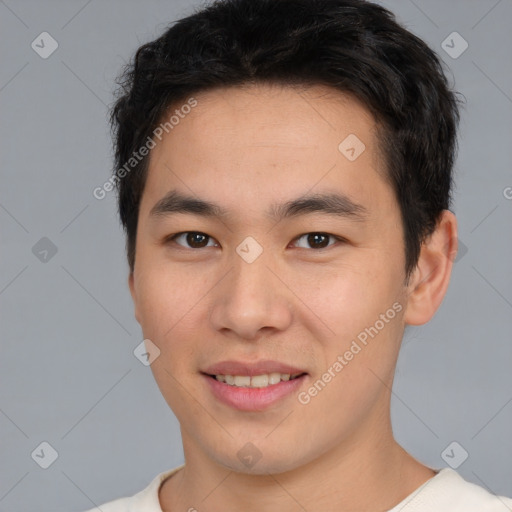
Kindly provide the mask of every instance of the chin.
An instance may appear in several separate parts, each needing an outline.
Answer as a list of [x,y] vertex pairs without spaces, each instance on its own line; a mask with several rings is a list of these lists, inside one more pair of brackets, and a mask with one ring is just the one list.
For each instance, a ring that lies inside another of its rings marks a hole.
[[290,461],[276,460],[268,460],[264,462],[263,457],[258,462],[251,466],[241,463],[238,459],[218,460],[218,463],[224,466],[231,471],[242,474],[258,476],[265,476],[283,473],[292,471],[301,465],[297,462],[295,463]]
[[242,474],[253,475],[262,475],[286,473],[292,471],[313,460],[315,456],[309,453],[298,454],[296,444],[276,447],[270,443],[266,446],[256,445],[257,441],[254,443],[244,441],[235,448],[228,447],[229,453],[224,449],[221,453],[217,450],[210,452],[210,458],[220,465],[231,471]]

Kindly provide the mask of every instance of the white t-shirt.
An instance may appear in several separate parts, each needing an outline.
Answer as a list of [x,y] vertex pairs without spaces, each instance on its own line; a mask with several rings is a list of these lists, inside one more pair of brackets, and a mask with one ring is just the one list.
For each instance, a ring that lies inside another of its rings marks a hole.
[[[493,495],[483,488],[465,480],[454,470],[450,468],[444,468],[439,470],[434,470],[437,474],[419,487],[388,512],[512,512],[512,499],[507,497]],[[120,498],[101,505],[101,512],[162,512],[160,505],[158,493],[163,481],[185,466],[182,466],[158,474],[145,489],[130,497]],[[85,512],[97,512],[99,508],[94,508]]]

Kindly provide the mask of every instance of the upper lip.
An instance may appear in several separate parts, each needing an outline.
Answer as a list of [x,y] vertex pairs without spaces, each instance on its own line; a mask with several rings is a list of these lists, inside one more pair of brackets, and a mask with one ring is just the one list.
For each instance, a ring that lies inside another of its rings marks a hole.
[[207,367],[203,372],[210,375],[255,376],[266,374],[274,373],[291,374],[289,375],[307,373],[304,370],[288,364],[271,360],[263,360],[255,362],[245,362],[229,360],[217,363]]

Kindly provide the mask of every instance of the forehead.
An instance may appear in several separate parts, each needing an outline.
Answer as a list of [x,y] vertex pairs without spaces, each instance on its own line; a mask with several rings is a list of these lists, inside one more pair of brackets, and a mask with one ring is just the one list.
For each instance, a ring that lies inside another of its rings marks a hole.
[[[246,212],[266,209],[266,198],[278,202],[310,192],[323,192],[334,190],[358,198],[358,202],[370,202],[378,187],[387,186],[383,178],[384,162],[379,151],[376,122],[366,108],[353,98],[327,87],[319,86],[304,88],[276,85],[259,84],[250,86],[221,88],[193,95],[198,104],[186,114],[181,115],[179,121],[162,138],[151,151],[149,170],[141,209],[147,214],[154,203],[173,188],[206,199],[212,199],[234,209],[242,204]],[[171,115],[185,103],[173,104],[166,115]]]
[[[190,141],[192,135],[197,135],[196,143],[207,146],[210,139],[214,143],[219,143],[220,139],[229,134],[232,146],[240,142],[247,146],[249,137],[252,143],[261,147],[324,147],[331,141],[332,135],[336,139],[343,134],[356,132],[372,147],[376,130],[375,120],[368,110],[354,97],[326,86],[298,86],[256,83],[256,84],[218,88],[195,95],[198,104],[172,130],[177,143],[181,137],[187,137]],[[163,120],[184,105],[184,101],[170,106]],[[209,135],[209,139],[203,139],[205,132]]]

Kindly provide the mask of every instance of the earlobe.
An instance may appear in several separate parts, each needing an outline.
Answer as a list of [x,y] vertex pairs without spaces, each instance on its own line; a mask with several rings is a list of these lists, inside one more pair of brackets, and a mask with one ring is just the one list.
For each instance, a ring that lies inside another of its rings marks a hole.
[[457,251],[458,244],[457,239],[457,221],[455,215],[448,210],[444,210],[439,220],[435,231],[422,244],[421,251],[417,266],[411,278],[407,293],[408,293],[406,311],[404,315],[404,323],[414,325],[423,325],[432,318],[439,307],[447,291],[453,264]]

